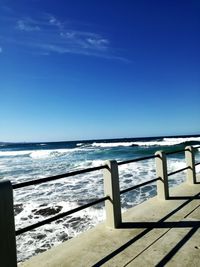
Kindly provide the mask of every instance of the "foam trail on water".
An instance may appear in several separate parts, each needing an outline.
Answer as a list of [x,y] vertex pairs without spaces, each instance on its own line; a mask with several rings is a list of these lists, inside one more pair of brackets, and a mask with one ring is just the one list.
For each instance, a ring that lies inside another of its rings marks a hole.
[[188,138],[163,138],[162,140],[148,141],[144,141],[126,142],[116,142],[112,143],[106,142],[96,142],[92,143],[92,146],[95,147],[100,147],[104,148],[111,147],[117,147],[122,146],[126,147],[131,146],[171,146],[193,141],[200,142],[200,137],[192,137]]

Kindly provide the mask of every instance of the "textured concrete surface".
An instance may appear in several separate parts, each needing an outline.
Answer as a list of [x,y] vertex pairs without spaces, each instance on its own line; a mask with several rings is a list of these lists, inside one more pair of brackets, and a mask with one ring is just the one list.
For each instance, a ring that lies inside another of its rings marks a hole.
[[35,266],[46,267],[51,267],[106,266],[200,266],[200,184],[190,185],[184,183],[170,190],[170,196],[169,200],[159,200],[155,197],[129,210],[123,214],[121,229],[111,229],[102,224],[97,225],[96,227],[64,243],[30,259],[24,263],[20,264],[20,267],[31,267]]

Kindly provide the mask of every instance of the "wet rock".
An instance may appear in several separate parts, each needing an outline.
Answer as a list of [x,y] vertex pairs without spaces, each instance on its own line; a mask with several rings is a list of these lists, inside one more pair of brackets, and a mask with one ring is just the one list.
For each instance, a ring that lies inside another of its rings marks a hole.
[[43,252],[47,250],[48,249],[38,248],[35,250],[35,255]]
[[23,221],[25,221],[29,218],[25,217],[22,217],[21,220]]
[[63,232],[58,238],[58,240],[63,242],[64,241],[68,240],[69,238],[69,236],[65,233]]
[[15,204],[14,207],[14,214],[15,216],[22,212],[23,210],[23,204]]
[[40,240],[46,237],[46,234],[37,233],[39,234],[36,235],[36,239]]
[[40,209],[35,212],[35,215],[41,215],[45,217],[57,214],[58,213],[62,210],[62,206],[56,206],[54,207],[48,207]]
[[52,233],[53,233],[53,229],[45,229],[45,232]]
[[144,188],[143,186],[142,192],[147,192],[152,190],[152,186],[145,186]]
[[68,223],[71,223],[76,222],[82,219],[80,218],[82,217],[73,217],[75,218],[70,218],[72,219],[68,220]]
[[[123,175],[124,178],[128,178],[133,177],[133,175],[128,173]],[[132,181],[131,179],[130,181]],[[127,183],[127,180],[126,181]]]
[[63,221],[63,219],[58,219],[60,220],[56,220],[55,223],[58,224],[62,223]]

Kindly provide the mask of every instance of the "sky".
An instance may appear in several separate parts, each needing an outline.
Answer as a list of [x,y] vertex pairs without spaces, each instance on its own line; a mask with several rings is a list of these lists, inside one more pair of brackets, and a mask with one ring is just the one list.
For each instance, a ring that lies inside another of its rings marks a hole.
[[200,15],[200,0],[194,0],[133,0],[19,0],[1,0],[0,5],[0,141],[18,142],[75,140],[173,135],[185,135],[200,134]]

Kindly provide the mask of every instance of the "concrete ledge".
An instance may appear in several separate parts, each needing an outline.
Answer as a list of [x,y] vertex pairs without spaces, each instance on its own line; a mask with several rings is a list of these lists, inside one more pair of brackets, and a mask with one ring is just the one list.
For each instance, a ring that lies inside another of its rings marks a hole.
[[200,198],[200,184],[190,185],[184,183],[170,190],[170,196],[169,200],[159,200],[155,197],[137,206],[130,209],[123,214],[121,229],[113,229],[106,227],[104,223],[98,225],[94,228],[62,244],[36,256],[21,264],[20,267],[31,267],[36,266],[45,267],[96,266],[170,266],[199,266],[200,258]]

